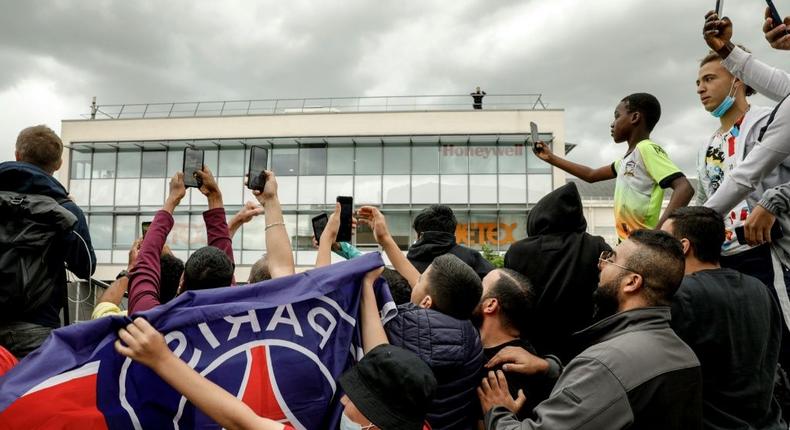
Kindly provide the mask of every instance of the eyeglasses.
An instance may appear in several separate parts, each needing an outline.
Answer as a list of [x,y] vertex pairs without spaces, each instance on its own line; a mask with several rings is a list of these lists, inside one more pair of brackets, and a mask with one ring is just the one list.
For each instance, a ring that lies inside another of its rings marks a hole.
[[618,264],[613,261],[616,254],[614,251],[603,251],[599,257],[599,269],[602,265],[609,264],[616,266],[622,269],[642,276],[639,272],[622,265]]

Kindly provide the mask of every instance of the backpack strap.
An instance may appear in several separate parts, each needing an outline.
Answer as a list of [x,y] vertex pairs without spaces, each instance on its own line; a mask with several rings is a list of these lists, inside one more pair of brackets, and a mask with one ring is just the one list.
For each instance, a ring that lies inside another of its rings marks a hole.
[[761,129],[758,136],[758,142],[761,142],[765,133],[767,129],[772,123],[779,108],[787,99],[790,95],[788,94],[775,106],[770,115],[767,122]]

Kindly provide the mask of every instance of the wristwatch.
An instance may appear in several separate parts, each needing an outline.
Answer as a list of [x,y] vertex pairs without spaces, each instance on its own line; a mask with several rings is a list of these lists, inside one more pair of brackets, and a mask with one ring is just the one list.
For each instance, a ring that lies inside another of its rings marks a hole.
[[121,270],[116,277],[116,281],[117,280],[123,277],[127,277],[128,275],[128,271],[126,270]]

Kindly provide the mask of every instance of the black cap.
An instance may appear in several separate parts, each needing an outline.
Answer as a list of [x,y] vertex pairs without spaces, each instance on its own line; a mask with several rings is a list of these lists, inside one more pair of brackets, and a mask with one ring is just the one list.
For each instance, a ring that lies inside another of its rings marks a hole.
[[430,404],[437,387],[437,382],[430,368],[415,354],[398,347],[383,343],[367,353],[359,362],[340,377],[339,382],[348,397],[365,417],[382,430],[399,429],[408,429],[421,430]]

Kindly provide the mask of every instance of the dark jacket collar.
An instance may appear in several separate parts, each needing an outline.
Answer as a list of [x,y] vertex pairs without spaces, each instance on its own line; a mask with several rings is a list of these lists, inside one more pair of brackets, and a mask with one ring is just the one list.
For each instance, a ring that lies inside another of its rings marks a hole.
[[574,334],[577,341],[585,348],[595,344],[600,343],[625,333],[635,331],[642,331],[663,329],[670,327],[671,313],[669,306],[651,307],[639,308],[617,313],[598,322]]
[[32,164],[24,162],[9,161],[0,163],[0,189],[4,191],[12,191],[20,193],[33,194],[42,194],[57,199],[62,199],[67,197],[67,192],[64,186],[51,175],[40,168]]
[[408,258],[412,259],[432,261],[436,257],[448,253],[456,244],[456,236],[452,233],[436,231],[427,231],[422,233],[420,239],[413,244],[409,249],[408,254]]

